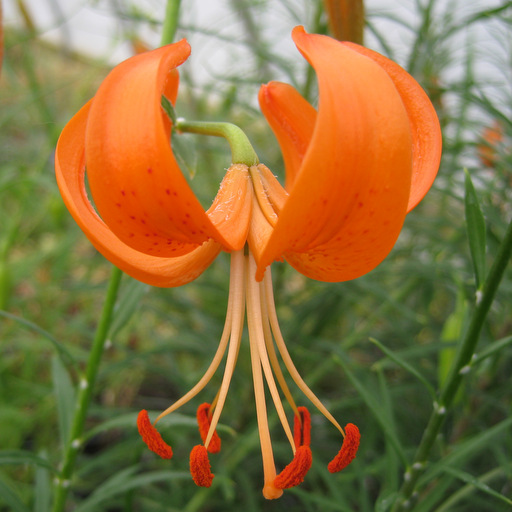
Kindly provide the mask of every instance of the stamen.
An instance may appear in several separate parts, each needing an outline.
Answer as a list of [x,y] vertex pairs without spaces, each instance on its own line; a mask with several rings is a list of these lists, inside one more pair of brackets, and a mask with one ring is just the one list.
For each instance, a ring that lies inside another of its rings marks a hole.
[[281,369],[275,349],[268,315],[266,299],[264,289],[260,292],[261,300],[261,307],[263,322],[263,326],[265,341],[267,352],[272,368],[280,387],[295,415],[298,415],[298,409],[292,396]]
[[173,412],[192,399],[206,386],[213,376],[221,362],[227,347],[231,332],[232,324],[233,294],[233,290],[232,290],[234,283],[230,280],[230,289],[228,299],[228,304],[225,323],[221,339],[214,357],[210,365],[203,376],[195,386],[191,389],[182,397],[160,414],[155,420],[155,424],[165,416]]
[[145,410],[141,410],[138,415],[137,422],[138,430],[143,440],[151,451],[157,454],[164,459],[171,459],[173,455],[172,449],[162,438],[160,434],[152,424],[149,419],[148,412]]
[[298,412],[294,418],[294,440],[297,447],[302,446],[309,446],[311,441],[311,419],[310,414],[306,407],[302,406],[298,408]]
[[[225,352],[232,333],[234,322],[233,318],[235,310],[235,316],[239,315],[241,309],[241,319],[240,323],[243,323],[244,306],[243,289],[240,293],[240,283],[243,287],[243,251],[236,251],[232,256],[236,254],[241,254],[242,263],[237,265],[231,265],[230,278],[230,284],[226,317],[224,328],[218,348],[212,361],[206,372],[197,384],[182,397],[158,416],[155,421],[155,424],[165,416],[173,412],[193,398],[206,386],[213,376],[218,368]],[[239,268],[242,264],[241,276]]]
[[211,472],[211,468],[208,456],[207,449],[202,445],[196,445],[192,450],[190,456],[190,471],[195,484],[201,487],[210,487],[212,483],[214,476]]
[[293,487],[302,483],[312,464],[312,455],[310,447],[305,445],[302,445],[297,448],[293,459],[274,480],[274,486],[279,489],[285,489]]
[[345,434],[341,426],[304,381],[297,370],[290,356],[280,330],[274,301],[270,267],[266,269],[263,281],[266,295],[267,309],[272,330],[276,344],[282,359],[290,375],[298,387],[317,408],[340,432],[343,436]]
[[261,365],[263,369],[265,378],[281,423],[293,450],[295,450],[292,434],[272,372],[266,348],[265,339],[264,339],[261,295],[264,291],[260,284],[255,281],[256,265],[253,255],[249,253],[249,266],[247,278],[248,282],[247,287],[247,303],[248,319],[253,320],[249,324],[249,334],[251,341],[255,341],[255,345],[258,349]]
[[[198,407],[196,415],[198,423],[200,436],[204,444],[207,437],[210,426],[211,417],[210,412],[211,406],[207,403],[203,403]],[[221,448],[221,441],[216,431],[214,431],[213,435],[207,448],[210,453],[218,453]]]
[[245,289],[245,259],[243,249],[232,253],[231,257],[230,278],[230,282],[233,283],[233,300],[231,320],[231,328],[230,341],[223,379],[219,390],[215,408],[204,444],[207,448],[212,439],[225,402],[237,359],[243,330],[245,299],[244,293]]
[[358,427],[351,423],[350,423],[345,426],[345,432],[346,434],[341,448],[336,456],[328,465],[329,472],[333,473],[338,472],[345,468],[349,464],[350,464],[355,457],[359,446],[360,438],[360,433]]

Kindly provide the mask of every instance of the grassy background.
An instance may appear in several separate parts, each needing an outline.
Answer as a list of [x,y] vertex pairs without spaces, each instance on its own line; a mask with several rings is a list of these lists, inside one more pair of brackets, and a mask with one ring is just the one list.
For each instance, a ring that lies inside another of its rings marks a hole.
[[[359,455],[349,469],[333,477],[325,466],[340,447],[339,435],[321,416],[313,414],[313,466],[303,486],[287,491],[281,500],[266,503],[261,496],[261,465],[248,352],[244,344],[222,418],[223,451],[212,459],[215,483],[209,490],[195,488],[188,473],[188,453],[198,440],[194,417],[197,399],[161,423],[160,430],[176,451],[172,464],[156,458],[141,444],[134,421],[139,409],[161,410],[188,390],[201,376],[216,348],[223,324],[227,295],[229,260],[224,254],[198,279],[182,289],[151,289],[124,276],[117,310],[87,421],[85,442],[71,486],[69,511],[224,511],[229,510],[388,511],[431,414],[434,392],[442,386],[475,306],[475,279],[464,214],[464,167],[468,167],[484,214],[487,233],[486,267],[490,267],[512,214],[511,93],[511,2],[497,2],[495,8],[470,13],[462,8],[463,2],[412,1],[391,16],[367,2],[368,34],[375,48],[396,58],[413,73],[433,98],[444,128],[444,155],[439,176],[424,202],[409,217],[392,255],[372,273],[350,283],[330,284],[308,280],[283,263],[273,265],[276,299],[282,330],[298,369],[339,420],[358,424],[363,436]],[[49,511],[52,481],[61,458],[74,406],[74,395],[102,306],[111,265],[96,253],[63,207],[53,176],[53,152],[58,133],[70,117],[94,92],[109,67],[44,44],[28,26],[22,30],[7,29],[0,90],[0,511]],[[468,374],[449,412],[420,486],[415,511],[508,511],[512,494],[511,373],[512,275],[508,268],[484,327],[477,353],[492,350]],[[196,119],[235,121],[248,133],[261,159],[278,175],[283,170],[277,146],[254,103],[259,83],[274,77],[293,81],[313,103],[316,85],[300,56],[283,60],[260,23],[274,8],[290,27],[301,22],[311,31],[328,31],[321,1],[232,1],[233,22],[260,35],[247,46],[254,56],[240,81],[233,66],[200,85],[185,68],[177,114]],[[206,204],[213,197],[230,155],[224,142],[186,135],[180,151],[195,174],[191,184]],[[484,129],[499,121],[504,139],[493,147],[491,165],[485,165],[478,156]],[[135,31],[150,24],[143,12],[119,6],[118,18]],[[277,463],[287,463],[289,449],[279,428],[273,430]],[[409,35],[406,47],[388,37],[389,20]],[[188,21],[178,32],[188,38],[203,30]],[[221,377],[217,377],[198,399],[211,401]],[[224,43],[214,32],[209,34],[212,46]],[[194,19],[183,1],[186,20]],[[270,422],[277,427],[277,415],[270,413]]]

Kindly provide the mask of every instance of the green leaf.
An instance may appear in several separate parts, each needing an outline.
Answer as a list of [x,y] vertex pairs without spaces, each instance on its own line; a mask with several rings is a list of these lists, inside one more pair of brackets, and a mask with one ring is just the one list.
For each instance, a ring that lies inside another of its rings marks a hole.
[[497,352],[500,351],[512,343],[512,335],[507,337],[503,338],[492,343],[481,352],[475,355],[472,361],[471,360],[471,365],[475,365],[481,362],[487,358],[493,355]]
[[51,484],[49,472],[45,467],[38,466],[36,470],[35,475],[35,485],[34,512],[49,512],[51,501]]
[[51,334],[40,327],[34,323],[25,319],[5,311],[0,311],[0,317],[4,317],[16,322],[25,327],[36,332],[51,342],[59,354],[62,359],[71,364],[76,363],[73,357],[67,350],[64,345],[54,338]]
[[501,494],[490,487],[484,482],[479,478],[475,477],[469,473],[450,467],[446,467],[445,470],[448,474],[449,473],[473,487],[495,498],[508,504],[508,505],[512,505],[512,500]]
[[177,117],[173,106],[170,100],[168,99],[163,95],[161,97],[161,105],[163,109],[166,113],[175,126],[176,122]]
[[156,482],[167,482],[173,479],[190,479],[190,473],[181,471],[157,471],[135,475],[134,473],[139,469],[137,465],[120,471],[95,490],[93,494],[74,510],[77,512],[85,512],[97,510],[97,505],[120,494],[124,493],[137,488],[146,486]]
[[30,452],[22,450],[4,450],[0,452],[0,465],[17,464],[33,464],[37,466],[45,468],[50,470],[55,471],[52,465],[45,459]]
[[75,406],[75,390],[68,372],[58,357],[52,357],[52,376],[57,408],[58,418],[60,437],[63,449],[68,445]]
[[435,391],[433,387],[422,374],[411,365],[401,358],[399,355],[392,351],[377,340],[373,338],[368,339],[379,348],[383,352],[394,362],[405,370],[410,373],[418,379],[426,387],[432,398],[435,398]]
[[479,201],[470,176],[465,168],[465,210],[466,224],[469,242],[470,250],[474,268],[477,289],[480,289],[485,279],[486,234],[486,230],[484,217],[480,207]]
[[456,297],[455,309],[447,318],[443,326],[441,334],[441,341],[444,347],[439,351],[438,364],[438,378],[440,389],[444,387],[457,353],[457,345],[463,334],[463,329],[466,323],[468,315],[468,310],[466,296],[462,287],[459,287]]
[[4,503],[9,506],[9,512],[30,512],[26,505],[23,503],[15,491],[8,485],[2,480],[0,478],[0,503]]
[[448,467],[452,467],[456,464],[460,463],[470,457],[474,457],[478,456],[480,450],[488,450],[491,443],[495,442],[495,438],[509,429],[512,425],[512,416],[476,435],[468,440],[461,443],[452,449],[451,453],[447,455],[442,459],[430,466],[420,480],[421,485],[425,485],[440,474],[447,470]]
[[349,368],[344,360],[342,355],[334,355],[335,362],[341,366],[354,387],[355,387],[363,400],[372,412],[379,423],[391,445],[392,445],[404,465],[407,465],[408,460],[400,442],[393,423],[390,418],[391,412],[385,409],[382,404],[375,396],[355,375]]
[[117,306],[109,333],[109,338],[114,338],[119,331],[124,327],[138,308],[141,298],[148,290],[150,286],[130,278],[127,285],[124,289]]
[[[467,473],[463,473],[456,470],[454,474],[451,467],[446,470],[453,473],[455,477],[457,477],[464,481],[469,483],[457,491],[452,493],[436,510],[436,512],[450,512],[458,502],[468,498],[475,490],[480,489],[482,485],[485,486],[484,492],[489,488],[486,483],[498,478],[503,478],[506,474],[503,468],[498,467],[478,477],[478,485],[473,485],[473,481],[475,478],[471,476],[466,477]],[[504,497],[500,493],[498,496],[500,500],[504,498],[510,503],[509,499]],[[492,495],[495,491],[491,490]]]
[[[115,428],[130,429],[135,429],[136,425],[137,413],[129,413],[118,416],[110,420],[104,422],[88,431],[84,435],[84,440],[89,439],[101,433]],[[166,428],[177,425],[190,427],[191,428],[197,428],[197,421],[195,416],[188,416],[178,413],[174,413],[164,418],[166,419],[159,424],[159,427],[162,431]],[[234,436],[234,431],[219,425],[218,428],[225,431],[229,431]],[[150,416],[156,417],[160,411],[149,411]]]
[[195,177],[197,169],[197,157],[198,151],[194,140],[192,137],[184,135],[178,135],[172,138],[172,149],[177,162],[184,176],[190,183]]

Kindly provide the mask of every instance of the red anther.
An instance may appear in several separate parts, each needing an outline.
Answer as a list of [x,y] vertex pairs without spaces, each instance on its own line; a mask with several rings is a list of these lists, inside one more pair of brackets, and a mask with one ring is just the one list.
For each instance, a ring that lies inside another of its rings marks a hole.
[[360,433],[358,427],[355,425],[350,423],[345,426],[345,437],[341,449],[332,461],[328,465],[329,472],[334,473],[338,472],[345,468],[355,457],[359,446],[360,438]]
[[214,476],[211,472],[211,467],[209,462],[207,449],[202,445],[196,445],[192,450],[190,456],[190,471],[195,484],[201,487],[210,487]]
[[302,406],[297,408],[300,416],[296,415],[294,417],[294,441],[296,448],[300,446],[309,446],[311,439],[311,419],[310,414],[306,407]]
[[293,487],[302,483],[312,464],[312,454],[309,446],[302,445],[297,448],[293,459],[274,480],[274,487],[281,489],[285,489]]
[[[199,428],[199,433],[204,444],[207,437],[211,422],[211,418],[210,411],[211,405],[208,403],[203,403],[198,407],[196,415]],[[216,431],[214,431],[213,435],[209,443],[207,450],[211,453],[218,453],[221,448],[221,440]]]
[[171,459],[173,455],[172,449],[162,438],[160,434],[152,424],[149,419],[148,412],[145,410],[141,410],[138,415],[137,422],[138,430],[143,440],[151,451],[157,454],[164,459]]

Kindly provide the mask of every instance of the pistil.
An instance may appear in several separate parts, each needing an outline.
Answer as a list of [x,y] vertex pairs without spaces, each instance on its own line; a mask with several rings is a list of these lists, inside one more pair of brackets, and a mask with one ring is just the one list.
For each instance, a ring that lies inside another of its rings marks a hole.
[[[220,387],[212,403],[204,403],[196,410],[200,435],[203,443],[194,447],[190,455],[190,470],[195,483],[200,486],[209,487],[214,479],[207,454],[220,452],[221,442],[216,430],[227,396],[240,348],[245,313],[247,309],[250,352],[258,427],[262,454],[264,479],[263,496],[268,499],[280,498],[284,489],[301,484],[312,463],[311,442],[311,421],[309,411],[304,407],[297,407],[283,374],[278,357],[278,353],[293,380],[309,399],[343,435],[344,439],[341,449],[328,466],[329,472],[336,472],[347,466],[355,457],[359,443],[359,431],[355,425],[349,424],[343,429],[304,381],[297,370],[287,349],[279,327],[274,301],[270,268],[267,268],[262,281],[258,281],[257,265],[252,251],[258,251],[259,240],[264,240],[271,232],[286,198],[286,192],[279,184],[268,168],[260,164],[249,167],[252,186],[251,222],[246,248],[231,253],[230,284],[226,321],[218,349],[206,373],[192,389],[157,417],[155,424],[163,417],[179,408],[199,393],[211,379],[227,351],[226,365]],[[293,454],[293,460],[277,475],[268,423],[265,393],[265,381],[284,431],[289,441]],[[165,442],[150,421],[146,411],[141,411],[138,420],[139,431],[149,448],[164,458],[172,458],[172,449]],[[294,428],[292,434],[275,379],[294,413]]]
[[[253,298],[249,292],[247,299],[248,299],[248,321],[251,361],[255,398],[258,426],[263,463],[264,481],[263,494],[266,499],[275,499],[280,497],[283,491],[274,486],[274,481],[276,476],[276,472],[270,435],[268,424],[265,395],[260,355],[255,336],[255,332],[257,328],[257,320],[251,311],[255,306]],[[249,276],[250,266],[247,273],[248,289],[255,275]]]

